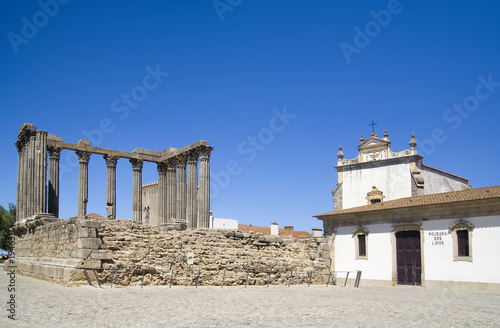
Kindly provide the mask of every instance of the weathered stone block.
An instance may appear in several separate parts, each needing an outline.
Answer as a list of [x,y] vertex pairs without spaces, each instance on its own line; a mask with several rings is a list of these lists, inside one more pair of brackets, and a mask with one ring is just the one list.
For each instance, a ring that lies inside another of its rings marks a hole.
[[325,251],[329,251],[330,248],[329,247],[328,243],[321,243],[319,247],[320,250]]
[[77,267],[83,268],[98,269],[100,269],[102,266],[101,261],[99,260],[86,260],[81,262],[83,263]]
[[100,238],[81,238],[77,240],[77,247],[83,249],[99,249],[101,244],[101,242]]
[[113,253],[107,252],[99,252],[97,253],[92,253],[91,257],[92,259],[107,260],[112,260],[113,256]]
[[96,228],[97,230],[100,226],[100,224],[99,222],[84,220],[85,221],[80,221],[80,226],[83,227]]
[[84,227],[80,228],[79,235],[80,238],[96,238],[97,236],[97,229],[93,228]]
[[87,257],[91,254],[91,250],[89,249],[77,249],[76,252],[76,257],[84,259],[89,258]]
[[330,257],[330,252],[328,251],[320,251],[318,255],[323,259],[329,259]]
[[327,259],[325,262],[325,266],[328,268],[330,268],[331,264],[331,259]]

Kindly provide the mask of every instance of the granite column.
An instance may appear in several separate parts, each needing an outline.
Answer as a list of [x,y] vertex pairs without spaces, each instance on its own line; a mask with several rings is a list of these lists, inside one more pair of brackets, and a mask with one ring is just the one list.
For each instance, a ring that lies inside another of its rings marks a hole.
[[166,186],[166,176],[167,168],[165,163],[161,162],[157,163],[158,175],[159,175],[158,186],[158,225],[162,225],[167,223],[166,218],[166,208],[165,204]]
[[34,179],[34,214],[43,213],[47,212],[47,139],[48,133],[45,131],[36,131],[35,152]]
[[186,175],[186,171],[187,155],[183,154],[177,157],[177,198],[176,213],[176,217],[177,221],[181,221],[186,222],[186,198],[187,194]]
[[132,164],[133,170],[133,211],[133,221],[138,222],[142,222],[142,175],[143,161],[135,159],[130,159],[130,163]]
[[199,172],[200,177],[198,193],[198,206],[199,228],[209,228],[210,210],[210,168],[209,164],[210,158],[210,154],[213,147],[203,146],[200,149],[200,174]]
[[106,210],[107,214],[106,215],[108,219],[116,219],[116,168],[118,157],[113,156],[103,155],[106,162],[107,170],[106,198]]
[[91,153],[83,151],[75,151],[79,159],[79,178],[78,201],[78,219],[82,220],[86,219],[86,213],[88,198],[88,164],[90,157]]
[[172,158],[167,161],[167,196],[166,213],[167,223],[175,223],[176,219],[176,201],[177,203],[176,190],[177,186],[176,185],[176,159]]
[[56,217],[58,217],[59,203],[59,170],[60,156],[61,148],[48,147],[49,157],[49,171],[48,194],[48,213],[52,213]]
[[188,152],[187,173],[188,173],[187,194],[187,207],[186,211],[187,227],[193,229],[198,227],[197,208],[197,194],[198,174],[197,170],[198,154],[197,150],[193,150]]

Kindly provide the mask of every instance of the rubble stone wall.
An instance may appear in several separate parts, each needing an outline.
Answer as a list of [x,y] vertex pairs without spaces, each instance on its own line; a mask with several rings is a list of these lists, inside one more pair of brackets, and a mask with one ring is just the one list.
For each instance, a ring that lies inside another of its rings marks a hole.
[[[191,285],[221,285],[224,279],[224,285],[244,285],[248,280],[248,285],[281,284],[288,284],[291,275],[293,284],[307,284],[311,278],[311,283],[325,283],[329,273],[331,240],[326,238],[303,238],[297,239],[274,236],[265,236],[259,233],[233,230],[164,230],[160,227],[152,227],[128,220],[97,220],[73,221],[56,219],[52,222],[39,220],[31,223],[31,227],[20,225],[15,226],[16,242],[15,253],[18,270],[56,279],[84,281],[83,268],[95,268],[101,282],[106,284],[131,285],[141,284],[143,280],[145,285]],[[188,264],[188,253],[193,255],[192,264]]]
[[36,274],[49,278],[68,280],[81,279],[82,275],[81,267],[101,267],[101,260],[95,260],[90,256],[92,252],[100,253],[101,240],[98,235],[99,222],[87,220],[64,220],[51,217],[36,217],[24,221],[15,225],[12,230],[15,237],[14,258],[18,271]]

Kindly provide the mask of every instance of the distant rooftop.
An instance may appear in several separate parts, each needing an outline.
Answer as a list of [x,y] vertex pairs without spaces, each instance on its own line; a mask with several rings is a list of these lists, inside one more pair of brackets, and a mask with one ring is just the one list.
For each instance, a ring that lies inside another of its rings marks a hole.
[[[248,231],[257,232],[261,233],[265,235],[271,235],[271,227],[256,226],[250,225],[239,224],[238,229],[242,231]],[[291,237],[298,238],[305,238],[313,236],[308,232],[304,231],[285,230],[285,229],[278,228],[280,237],[281,236]]]

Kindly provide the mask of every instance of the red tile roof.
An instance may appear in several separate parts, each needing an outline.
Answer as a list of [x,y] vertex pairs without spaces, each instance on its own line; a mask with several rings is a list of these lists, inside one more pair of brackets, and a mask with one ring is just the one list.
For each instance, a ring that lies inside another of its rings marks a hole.
[[500,198],[500,185],[489,187],[479,188],[457,191],[418,196],[398,199],[367,205],[351,208],[339,210],[332,212],[316,215],[314,217],[320,218],[324,216],[332,216],[351,213],[370,212],[390,209],[415,207],[428,205],[443,204],[449,203],[449,204],[467,201],[496,198]]
[[[270,235],[271,233],[271,229],[270,227],[266,227],[249,225],[239,224],[238,226],[238,230],[245,231],[259,232],[265,235]],[[305,238],[313,236],[309,233],[305,231],[295,231],[287,230],[279,228],[279,235],[282,236],[298,238]]]
[[106,218],[98,214],[94,213],[91,213],[86,215],[88,219],[104,219]]

